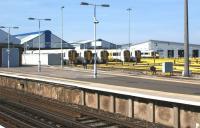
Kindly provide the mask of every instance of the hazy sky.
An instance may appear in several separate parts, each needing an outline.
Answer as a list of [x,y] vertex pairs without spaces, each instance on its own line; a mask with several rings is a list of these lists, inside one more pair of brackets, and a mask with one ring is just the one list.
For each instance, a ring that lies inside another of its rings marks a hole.
[[[184,0],[86,0],[83,2],[88,2],[100,4],[110,4],[110,8],[103,8],[99,7],[97,10],[97,17],[100,22],[97,27],[97,38],[102,38],[109,41],[120,44],[121,43],[128,43],[128,12],[125,10],[129,7],[133,9],[131,16],[131,32],[132,30],[131,39],[132,42],[140,42],[145,41],[150,39],[159,40],[174,41],[183,42],[183,34],[184,4]],[[49,22],[42,22],[42,30],[50,29],[54,33],[59,36],[61,35],[61,11],[60,7],[65,5],[64,14],[64,39],[67,41],[72,41],[89,39],[93,39],[93,8],[88,6],[80,6],[80,0],[1,0],[0,9],[1,16],[0,21],[0,26],[18,26],[21,28],[18,30],[12,30],[12,33],[15,34],[36,31],[38,30],[38,23],[35,21],[30,21],[26,19],[29,17],[46,18],[50,18],[53,20]],[[190,36],[190,42],[200,44],[200,0],[189,0]]]

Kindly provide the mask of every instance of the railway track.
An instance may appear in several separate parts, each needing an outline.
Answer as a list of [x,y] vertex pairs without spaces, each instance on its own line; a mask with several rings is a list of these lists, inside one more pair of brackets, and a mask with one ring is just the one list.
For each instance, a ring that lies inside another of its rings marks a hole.
[[[30,94],[25,93],[25,92],[8,88],[2,88],[1,86],[0,92],[0,96],[5,98],[0,102],[0,110],[3,110],[4,114],[17,120],[21,120],[21,125],[25,124],[32,127],[47,128],[45,127],[54,128],[90,128],[94,127],[101,128],[155,128],[163,128],[164,126],[143,121],[135,119],[131,119],[121,116],[114,114],[108,113],[101,111],[82,106],[71,104],[64,103],[58,101]],[[35,124],[39,124],[36,127]],[[8,95],[11,94],[13,95]],[[16,122],[18,121],[13,121]],[[16,126],[19,127],[21,126]]]
[[21,128],[25,127],[27,128],[31,128],[33,127],[19,120],[14,118],[15,117],[12,117],[4,112],[0,112],[0,121],[1,125],[5,126],[9,128]]
[[31,126],[33,128],[70,128],[78,127],[85,128],[90,128],[83,125],[82,125],[78,122],[67,119],[62,118],[57,115],[53,115],[53,114],[36,109],[17,103],[10,102],[2,100],[1,102],[0,100],[0,111],[10,116],[23,122],[27,125],[27,124]]

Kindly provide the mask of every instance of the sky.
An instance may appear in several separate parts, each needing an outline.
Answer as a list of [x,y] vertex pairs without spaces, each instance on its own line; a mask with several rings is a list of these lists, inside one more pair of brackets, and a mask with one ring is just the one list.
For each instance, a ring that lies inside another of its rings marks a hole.
[[[82,0],[84,1],[78,0],[2,0],[0,6],[0,11],[1,15],[0,22],[0,26],[17,26],[21,27],[17,30],[11,30],[12,34],[18,34],[30,32],[38,31],[38,22],[28,20],[28,17],[43,18],[51,18],[53,21],[43,21],[41,24],[41,30],[50,30],[56,35],[61,37],[61,6],[65,6],[64,11],[64,39],[67,41],[73,41],[93,39],[94,28],[93,21],[93,10],[92,6],[81,6],[79,2],[86,2],[100,4],[108,4],[111,6],[108,8],[97,7],[97,20],[100,22],[97,26],[97,38],[101,38],[114,43],[121,44],[128,43],[129,17],[128,13],[127,8],[132,8],[131,15],[131,42],[136,43],[146,41],[151,39],[154,40],[161,40],[168,41],[183,42],[184,28],[184,0]],[[190,38],[190,43],[200,44],[200,0],[189,0],[189,16]]]

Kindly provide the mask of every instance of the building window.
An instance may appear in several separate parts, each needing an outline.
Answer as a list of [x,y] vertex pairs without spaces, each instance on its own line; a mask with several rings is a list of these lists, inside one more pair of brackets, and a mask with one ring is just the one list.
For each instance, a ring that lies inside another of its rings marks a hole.
[[199,57],[199,50],[193,50],[192,53],[192,57],[196,57],[194,58]]
[[174,50],[168,50],[168,58],[173,58],[174,56]]
[[184,57],[184,50],[178,50],[178,57]]

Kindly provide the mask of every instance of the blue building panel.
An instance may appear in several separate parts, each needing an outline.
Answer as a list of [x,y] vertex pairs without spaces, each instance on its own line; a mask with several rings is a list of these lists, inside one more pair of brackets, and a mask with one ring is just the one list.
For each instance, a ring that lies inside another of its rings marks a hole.
[[[10,67],[18,67],[20,62],[19,61],[19,49],[17,48],[10,48],[10,60],[9,58],[10,62]],[[2,48],[2,65],[3,67],[7,67],[8,65],[8,49],[6,48]]]
[[44,32],[45,34],[45,42],[51,42],[51,31],[48,30]]
[[44,32],[45,36],[45,48],[51,48],[51,33],[52,35],[51,31],[48,30]]

